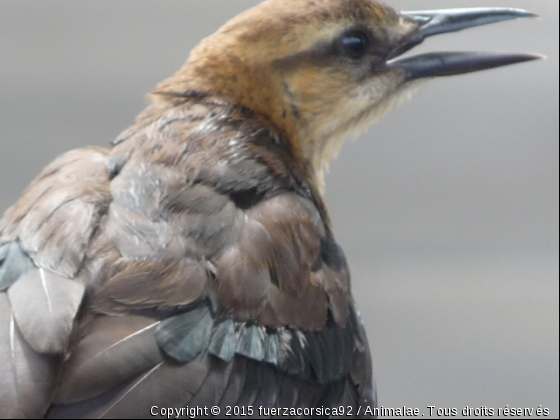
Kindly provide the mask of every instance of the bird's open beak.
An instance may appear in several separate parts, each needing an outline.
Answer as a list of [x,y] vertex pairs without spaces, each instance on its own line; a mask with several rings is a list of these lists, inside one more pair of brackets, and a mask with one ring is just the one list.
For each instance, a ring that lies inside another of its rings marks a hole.
[[446,52],[425,54],[402,59],[392,59],[421,43],[427,38],[432,36],[503,21],[521,18],[537,17],[537,15],[520,9],[498,8],[470,8],[466,9],[457,9],[415,12],[404,12],[403,16],[419,25],[419,29],[394,50],[387,64],[389,68],[398,69],[404,73],[406,82],[423,78],[456,75],[544,58],[540,55],[530,54],[500,54],[469,52]]

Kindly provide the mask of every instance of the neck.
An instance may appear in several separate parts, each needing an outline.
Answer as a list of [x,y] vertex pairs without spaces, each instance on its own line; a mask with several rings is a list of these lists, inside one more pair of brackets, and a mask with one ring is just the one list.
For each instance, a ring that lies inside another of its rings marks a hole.
[[[149,98],[155,102],[163,102],[182,103],[187,98],[207,101],[214,100],[250,110],[252,114],[266,124],[275,128],[290,144],[296,164],[307,172],[307,181],[311,184],[323,195],[324,191],[324,175],[329,166],[324,161],[324,157],[337,154],[327,144],[320,150],[314,150],[312,139],[308,139],[304,130],[298,130],[296,110],[286,99],[286,87],[267,76],[273,73],[270,69],[255,70],[246,67],[233,57],[222,57],[219,63],[214,61],[212,57],[201,60],[190,60],[178,73],[159,84]],[[224,60],[230,60],[228,65],[223,64]],[[251,86],[259,86],[252,90]]]

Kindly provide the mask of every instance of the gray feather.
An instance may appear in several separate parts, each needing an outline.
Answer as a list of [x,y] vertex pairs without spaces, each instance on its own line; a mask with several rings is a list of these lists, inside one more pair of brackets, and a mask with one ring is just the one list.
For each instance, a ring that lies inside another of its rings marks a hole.
[[265,356],[264,341],[265,337],[264,328],[254,325],[246,326],[242,325],[239,331],[239,336],[236,349],[238,354],[252,359],[258,361],[264,360]]
[[89,327],[89,333],[78,343],[65,363],[58,388],[54,397],[54,402],[58,404],[70,404],[96,397],[152,368],[163,360],[163,356],[156,342],[154,332],[160,321],[149,318],[137,316],[128,316],[118,317],[102,316],[95,319]]
[[267,334],[266,346],[265,351],[265,362],[275,365],[278,363],[279,341],[278,335],[274,331]]
[[208,348],[210,341],[213,323],[213,319],[210,310],[206,304],[201,304],[185,313],[171,317],[163,321],[157,326],[155,335],[158,343],[167,355],[181,363],[186,363],[192,360]]
[[52,272],[47,271],[41,268],[34,268],[21,278],[7,291],[14,313],[15,319],[24,337],[34,350],[40,353],[61,353],[65,352],[76,315],[82,300],[85,288],[79,280],[70,280]]
[[209,373],[203,384],[193,396],[193,398],[188,401],[183,400],[183,404],[193,407],[195,406],[200,407],[215,405],[222,397],[228,384],[229,378],[233,370],[234,363],[228,363],[215,358],[209,358],[210,366]]
[[44,415],[50,404],[50,399],[62,358],[39,354],[30,347],[21,334],[12,315],[8,298],[5,293],[0,293],[0,418],[38,418]]
[[61,405],[53,407],[49,412],[49,418],[74,418],[78,416],[82,418],[154,418],[150,415],[152,407],[156,404],[160,407],[171,408],[182,408],[184,401],[188,401],[200,388],[205,381],[209,373],[210,366],[207,358],[200,358],[184,365],[178,365],[170,361],[163,361],[120,387],[95,399],[67,406]]
[[236,346],[235,323],[229,318],[220,323],[213,333],[209,347],[209,352],[222,360],[226,362],[231,362],[235,354]]
[[10,287],[22,276],[27,273],[32,266],[32,262],[30,261],[29,257],[24,254],[18,242],[11,242],[0,247],[0,292],[6,290]]

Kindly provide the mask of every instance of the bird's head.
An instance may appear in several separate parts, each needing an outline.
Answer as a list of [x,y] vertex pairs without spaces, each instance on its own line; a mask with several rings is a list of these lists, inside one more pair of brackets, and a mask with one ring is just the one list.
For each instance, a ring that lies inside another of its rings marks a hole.
[[539,58],[528,54],[503,55],[470,53],[436,53],[401,59],[397,58],[431,36],[504,20],[536,16],[525,11],[512,9],[464,9],[400,13],[384,4],[371,0],[268,0],[231,20],[215,34],[203,41],[192,53],[185,66],[174,76],[159,85],[152,96],[157,100],[185,96],[192,92],[206,92],[233,104],[247,107],[277,128],[292,144],[297,156],[310,168],[317,185],[322,189],[323,175],[347,134],[361,130],[380,118],[412,94],[424,80],[435,77],[466,73]]

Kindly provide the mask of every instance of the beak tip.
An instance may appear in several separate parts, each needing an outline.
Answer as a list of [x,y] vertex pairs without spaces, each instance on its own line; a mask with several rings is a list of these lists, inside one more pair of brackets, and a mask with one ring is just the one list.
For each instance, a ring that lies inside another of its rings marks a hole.
[[523,61],[547,60],[548,58],[546,55],[534,53],[526,53],[526,54],[519,55],[525,58],[524,59]]
[[548,58],[549,57],[543,54],[531,54],[534,58],[534,60],[547,60]]
[[521,18],[541,18],[540,15],[524,9],[520,9],[513,8],[509,9],[510,12],[512,17]]
[[532,18],[537,19],[541,19],[541,16],[535,13],[525,10],[519,10],[524,13],[523,14],[523,15],[519,17]]

